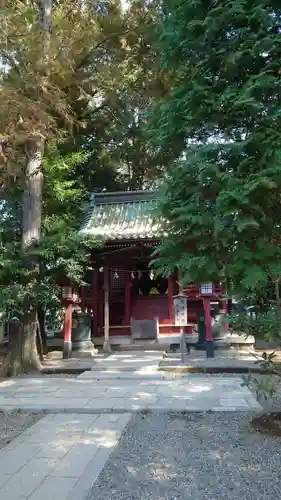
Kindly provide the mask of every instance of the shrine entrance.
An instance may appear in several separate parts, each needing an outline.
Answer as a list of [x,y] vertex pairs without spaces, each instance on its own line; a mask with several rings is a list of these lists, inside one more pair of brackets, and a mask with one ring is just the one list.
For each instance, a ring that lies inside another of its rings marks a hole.
[[[106,347],[111,345],[131,344],[140,340],[157,341],[170,344],[177,343],[180,337],[180,327],[175,323],[173,297],[179,293],[178,274],[176,269],[167,279],[158,275],[150,264],[153,252],[162,241],[161,226],[154,216],[156,193],[148,191],[134,192],[98,193],[94,195],[90,209],[80,232],[81,236],[90,236],[102,239],[102,244],[92,249],[91,260],[91,269],[87,280],[88,286],[81,289],[81,307],[92,315],[92,340],[94,344]],[[184,291],[188,300],[188,322],[184,328],[186,334],[192,333],[194,325],[197,321],[197,316],[203,306],[199,285],[191,284]],[[222,294],[215,283],[208,298],[216,298]]]

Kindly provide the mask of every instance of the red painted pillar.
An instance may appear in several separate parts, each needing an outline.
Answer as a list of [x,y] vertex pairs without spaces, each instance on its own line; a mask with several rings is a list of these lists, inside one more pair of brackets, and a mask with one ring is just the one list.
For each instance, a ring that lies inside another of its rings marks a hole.
[[125,298],[124,317],[124,323],[126,326],[130,325],[131,319],[131,282],[130,273],[126,271],[125,278]]
[[72,318],[73,306],[72,302],[69,302],[66,307],[64,318],[64,324],[63,328],[64,336],[63,355],[63,359],[68,359],[71,357],[72,351]]
[[211,307],[210,298],[204,297],[203,300],[203,304],[205,316],[206,337],[205,341],[206,349],[206,353],[207,357],[213,358],[214,356],[214,345],[212,333],[212,324],[211,311]]
[[174,287],[174,276],[172,275],[171,274],[168,278],[168,300],[169,316],[169,320],[171,320],[173,324],[174,322],[174,310],[173,305]]

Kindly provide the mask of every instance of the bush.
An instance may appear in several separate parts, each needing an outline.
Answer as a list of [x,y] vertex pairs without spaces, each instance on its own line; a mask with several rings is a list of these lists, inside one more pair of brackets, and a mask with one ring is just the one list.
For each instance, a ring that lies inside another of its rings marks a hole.
[[[234,330],[243,332],[247,335],[253,335],[255,338],[267,340],[274,340],[281,344],[281,321],[276,308],[272,307],[267,311],[261,311],[257,309],[246,310],[235,313],[229,317],[229,322]],[[276,391],[276,383],[273,377],[268,378],[258,377],[251,375],[244,378],[245,383],[251,390],[255,392],[259,400],[263,399],[267,399],[273,396]],[[262,369],[267,373],[276,375],[281,378],[281,370],[280,365],[275,363],[275,351],[269,354],[265,352],[262,355],[262,361],[258,355],[257,358],[257,362]]]
[[281,321],[276,309],[272,308],[267,311],[252,310],[251,313],[247,310],[235,313],[229,317],[229,322],[234,331],[243,332],[247,335],[252,335],[259,339],[270,340],[274,340],[281,343]]

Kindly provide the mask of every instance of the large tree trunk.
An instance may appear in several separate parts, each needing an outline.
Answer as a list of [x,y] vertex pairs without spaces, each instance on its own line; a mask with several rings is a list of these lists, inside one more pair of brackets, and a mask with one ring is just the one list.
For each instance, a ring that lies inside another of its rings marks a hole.
[[[39,277],[39,266],[37,260],[28,253],[31,247],[39,241],[41,225],[42,201],[43,177],[41,169],[44,150],[44,141],[41,137],[29,140],[27,145],[28,161],[26,171],[22,205],[22,241],[23,265],[29,272],[29,276],[27,286],[32,288],[36,283]],[[38,319],[36,306],[33,304],[29,294],[27,294],[23,307],[23,319],[21,324],[14,324],[9,335],[8,352],[1,369],[2,375],[16,375],[26,373],[33,370],[40,370],[41,366],[36,343]]]
[[41,363],[38,355],[36,343],[36,330],[37,322],[36,311],[32,311],[25,320],[24,324],[19,325],[17,324],[11,324],[9,331],[9,340],[8,351],[0,372],[2,376],[15,376],[32,372],[33,371],[41,371]]
[[275,279],[274,286],[275,284],[275,291],[276,305],[277,313],[279,321],[281,320],[281,305],[280,292],[279,288],[280,282],[279,284],[279,279]]
[[[32,288],[40,278],[39,265],[36,259],[30,255],[29,251],[34,244],[38,243],[40,238],[42,207],[42,195],[43,185],[42,162],[45,144],[45,138],[36,134],[26,139],[26,148],[28,159],[25,175],[25,182],[22,206],[22,241],[23,263],[24,267],[29,270],[29,277],[27,285]],[[37,329],[38,325],[37,310],[29,293],[26,293],[23,309],[23,319],[21,324],[13,325],[11,333],[9,337],[8,353],[1,368],[2,375],[16,375],[29,372],[33,370],[41,370],[41,364],[37,348]],[[50,37],[50,33],[52,18],[52,8],[53,0],[37,0],[38,14],[38,19],[42,33],[42,53],[38,62],[41,67],[42,74],[47,75],[48,71],[48,56]]]

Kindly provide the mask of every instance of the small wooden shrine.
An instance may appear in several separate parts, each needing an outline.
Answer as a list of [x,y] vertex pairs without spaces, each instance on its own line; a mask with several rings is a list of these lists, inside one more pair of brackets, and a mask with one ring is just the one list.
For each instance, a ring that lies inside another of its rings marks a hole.
[[[92,317],[92,341],[97,345],[107,342],[111,344],[129,344],[139,339],[154,339],[164,343],[173,344],[179,342],[180,328],[175,325],[173,305],[173,298],[179,291],[177,272],[165,279],[157,275],[150,266],[152,250],[161,242],[161,234],[159,226],[153,217],[152,210],[157,196],[155,192],[147,191],[130,192],[102,193],[93,195],[92,205],[81,231],[81,235],[89,235],[102,239],[103,243],[100,247],[93,249],[91,266],[86,278],[88,285],[80,290],[80,305],[83,311],[90,312]],[[187,298],[188,322],[185,326],[185,333],[191,332],[197,320],[197,316],[204,308],[204,291],[191,283],[183,292]],[[211,301],[217,301],[223,309],[226,303],[221,289],[217,283],[209,284],[207,309],[205,313],[209,315]]]

